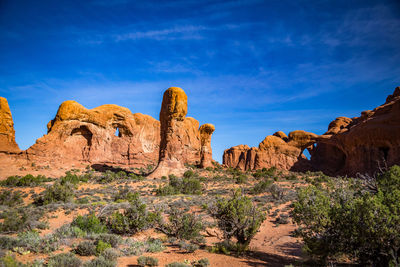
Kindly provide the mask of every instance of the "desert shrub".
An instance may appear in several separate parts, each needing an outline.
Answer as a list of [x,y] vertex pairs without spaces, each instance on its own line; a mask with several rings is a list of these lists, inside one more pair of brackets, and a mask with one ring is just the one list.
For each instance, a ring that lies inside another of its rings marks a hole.
[[123,240],[120,236],[113,234],[99,234],[94,237],[94,240],[97,242],[101,240],[102,241],[109,244],[114,248],[118,247],[118,246]]
[[0,217],[4,221],[0,223],[0,232],[16,232],[25,230],[36,229],[34,228],[44,229],[46,225],[44,222],[39,221],[44,212],[35,210],[28,208],[19,208],[17,209],[10,209],[3,212]]
[[140,177],[136,176],[128,176],[128,175],[125,171],[121,170],[117,172],[114,172],[110,170],[107,170],[107,171],[103,173],[99,176],[96,179],[97,182],[104,184],[111,183],[118,180],[123,180],[135,178],[135,179]]
[[102,256],[99,257],[85,263],[83,266],[86,267],[115,267],[117,264],[117,262],[112,260],[107,259]]
[[1,258],[0,259],[0,266],[5,267],[26,267],[28,266],[24,264],[17,261],[12,253],[8,253]]
[[[129,187],[125,187],[121,189],[113,196],[114,201],[117,202],[130,201],[134,200],[139,194],[132,191],[131,190]],[[136,194],[137,196],[135,196]]]
[[7,180],[1,181],[0,180],[0,185],[10,187],[14,186],[19,187],[36,186],[41,184],[53,180],[42,175],[34,176],[30,174],[26,175],[22,177],[16,176],[11,176],[6,179]]
[[188,253],[192,253],[199,249],[199,245],[191,243],[191,242],[180,241],[178,244],[179,248],[182,250],[183,250]]
[[234,241],[228,240],[224,240],[223,242],[219,242],[214,245],[213,247],[209,248],[209,250],[211,253],[215,253],[227,255],[231,255],[232,253],[237,254],[241,254],[247,250],[248,248],[248,246],[233,242]]
[[50,258],[47,265],[49,267],[80,267],[82,264],[81,260],[71,253],[60,253],[62,254],[58,254]]
[[236,183],[238,184],[242,184],[247,182],[247,176],[243,174],[241,174],[235,177],[235,179]]
[[112,248],[111,244],[101,241],[103,240],[100,240],[96,241],[96,255],[100,255],[101,253],[107,249]]
[[37,205],[45,205],[56,202],[68,202],[72,201],[75,195],[75,186],[72,184],[68,182],[61,184],[60,182],[56,182],[52,185],[47,187],[45,191],[43,191],[36,199],[35,197],[34,204]]
[[270,193],[274,200],[282,200],[284,196],[284,191],[280,186],[276,184],[271,184],[273,185],[269,186],[267,191]]
[[139,266],[158,266],[158,259],[153,257],[147,256],[139,256],[137,260]]
[[208,259],[207,258],[203,258],[197,261],[193,262],[192,261],[192,266],[195,267],[206,267],[210,265],[210,263]]
[[160,239],[150,238],[146,240],[145,244],[146,248],[146,252],[157,253],[155,252],[160,252],[164,250],[165,250],[165,246],[164,246],[162,241]]
[[60,183],[63,184],[69,183],[71,184],[75,184],[75,185],[81,182],[88,182],[89,178],[89,176],[87,175],[79,175],[70,171],[67,171],[65,176],[61,177],[60,179]]
[[202,186],[199,180],[195,178],[185,178],[185,177],[181,179],[177,178],[174,176],[170,176],[169,179],[169,184],[163,187],[161,186],[156,190],[156,194],[160,196],[172,195],[177,194],[195,194],[200,195],[202,192]]
[[361,184],[354,180],[338,180],[330,182],[323,186],[311,186],[299,190],[297,200],[294,204],[293,215],[294,221],[300,226],[296,233],[304,240],[306,251],[323,262],[329,259],[344,255],[353,258],[364,266],[368,265],[377,266],[398,266],[400,262],[400,177],[400,166],[394,166],[386,172]]
[[22,193],[19,191],[11,191],[7,190],[0,193],[0,205],[4,205],[12,207],[13,206],[19,205],[23,203]]
[[184,173],[183,177],[186,178],[194,178],[198,177],[198,174],[192,170],[188,170]]
[[91,256],[96,254],[96,246],[94,242],[92,241],[84,241],[80,243],[79,243],[75,249],[74,248],[74,253],[75,253],[81,256]]
[[273,182],[272,180],[265,180],[257,183],[254,187],[250,189],[250,193],[253,194],[260,194],[266,192],[270,186]]
[[169,213],[168,222],[161,226],[163,232],[170,236],[172,236],[184,240],[190,240],[199,242],[203,241],[203,237],[200,232],[204,230],[204,226],[198,216],[191,213],[185,213],[179,209],[172,208]]
[[248,246],[251,240],[255,235],[262,223],[266,218],[265,214],[256,207],[249,198],[245,196],[238,189],[231,198],[227,199],[223,198],[216,201],[209,209],[212,217],[214,217],[217,221],[218,228],[223,232],[225,238],[229,240],[233,237],[235,237],[238,243],[245,248]]
[[96,234],[106,233],[108,231],[106,225],[104,225],[98,217],[93,212],[91,213],[83,216],[79,215],[72,221],[71,226],[75,226],[87,233],[91,233]]
[[280,216],[276,218],[275,223],[280,224],[288,224],[290,222],[289,217],[289,215],[287,214],[280,214]]
[[264,168],[260,170],[256,170],[256,171],[257,172],[253,173],[253,177],[258,178],[265,178],[274,176],[276,173],[276,167],[272,166],[274,167],[272,167],[268,169]]
[[122,212],[117,211],[107,218],[106,219],[106,224],[110,231],[117,234],[133,234],[151,227],[160,220],[160,213],[156,212],[149,212],[146,205],[140,199],[138,195],[135,195],[134,199],[131,200],[128,208]]
[[118,258],[119,257],[119,253],[116,249],[112,248],[106,248],[101,254],[101,256],[105,259],[109,261],[115,262]]
[[179,262],[172,262],[174,263],[170,263],[166,265],[164,266],[166,267],[191,267],[191,265],[185,263]]

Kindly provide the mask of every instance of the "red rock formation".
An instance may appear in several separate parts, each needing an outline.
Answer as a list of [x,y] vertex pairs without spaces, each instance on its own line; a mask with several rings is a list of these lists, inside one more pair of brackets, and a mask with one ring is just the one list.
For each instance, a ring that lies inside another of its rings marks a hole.
[[201,148],[201,159],[200,166],[204,168],[213,166],[212,163],[212,157],[211,138],[212,134],[215,130],[215,126],[211,124],[205,124],[200,127],[199,132],[200,130]]
[[[211,141],[206,138],[211,137],[210,127],[206,126],[199,129],[199,122],[192,118],[186,117],[187,111],[187,97],[185,93],[181,88],[176,87],[172,87],[164,92],[162,105],[160,113],[161,133],[160,154],[158,166],[151,175],[151,177],[158,177],[167,176],[171,174],[180,175],[184,173],[184,164],[192,164],[199,165],[201,162],[208,166],[208,161],[212,159],[211,148],[206,141]],[[201,131],[207,128],[210,133],[207,135],[204,131],[202,136],[206,139],[203,144],[201,137]]]
[[150,116],[137,113],[133,115],[129,109],[113,105],[103,105],[93,109],[89,110],[78,103],[74,101],[66,101],[61,104],[55,118],[48,125],[48,134],[38,139],[35,144],[25,152],[30,160],[49,159],[53,159],[59,161],[78,161],[92,163],[100,163],[125,166],[144,167],[148,165],[153,165],[158,161],[159,139],[159,122]]
[[[320,170],[331,175],[354,175],[358,173],[367,173],[372,174],[385,165],[390,166],[400,163],[400,87],[397,87],[392,95],[388,96],[386,102],[373,110],[363,111],[360,117],[354,118],[339,117],[330,123],[327,132],[320,136],[302,131],[291,132],[287,138],[283,132],[278,132],[271,136],[267,136],[260,144],[258,149],[242,145],[225,150],[223,158],[223,163],[228,166],[245,170],[267,168],[272,166],[288,170]],[[311,161],[306,160],[302,152],[307,148],[311,155]]]
[[311,154],[311,161],[314,167],[328,174],[353,175],[360,173],[365,173],[374,174],[379,168],[379,166],[391,166],[395,164],[400,164],[400,87],[397,87],[392,95],[388,96],[385,103],[371,111],[366,111],[362,112],[360,117],[350,119],[342,117],[337,119],[330,124],[327,132],[319,138],[318,142]]
[[66,101],[61,104],[54,119],[48,123],[48,133],[39,139],[27,150],[8,158],[5,153],[19,152],[14,136],[13,123],[7,101],[0,97],[0,155],[4,162],[27,162],[24,164],[38,163],[57,167],[70,166],[75,163],[86,164],[100,164],[115,165],[125,167],[139,167],[158,166],[153,175],[181,174],[184,170],[184,164],[189,164],[209,166],[212,156],[210,144],[213,125],[206,125],[199,129],[199,121],[186,116],[187,110],[187,96],[181,88],[172,87],[165,92],[160,115],[160,121],[149,116],[138,113],[132,114],[129,109],[115,105],[103,105],[90,110],[74,101]]
[[318,135],[301,131],[295,131],[290,133],[288,138],[283,132],[277,132],[272,135],[268,136],[260,143],[258,148],[250,148],[245,145],[236,146],[224,151],[223,164],[230,167],[238,168],[244,170],[250,170],[274,167],[281,169],[288,170],[305,169],[303,162],[307,159],[302,153],[304,149],[308,148],[316,137]]
[[14,125],[11,112],[6,98],[0,97],[0,152],[7,153],[16,153],[20,151],[19,147],[15,141],[15,134]]

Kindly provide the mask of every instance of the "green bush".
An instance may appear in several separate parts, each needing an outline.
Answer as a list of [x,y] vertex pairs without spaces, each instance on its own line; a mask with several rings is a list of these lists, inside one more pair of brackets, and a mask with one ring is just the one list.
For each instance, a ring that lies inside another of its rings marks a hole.
[[235,179],[237,184],[241,184],[246,183],[248,179],[246,175],[245,174],[241,174],[235,177]]
[[48,262],[47,267],[80,267],[82,264],[81,260],[71,253],[60,253],[62,254],[58,254],[50,258]]
[[26,267],[28,266],[22,263],[18,262],[12,254],[13,253],[8,253],[1,258],[0,259],[0,266],[5,267]]
[[185,263],[179,262],[174,262],[166,265],[164,266],[166,267],[190,267],[192,266]]
[[195,267],[206,267],[210,265],[210,263],[208,259],[207,258],[203,258],[199,260],[192,263],[192,266]]
[[123,239],[122,240],[121,236],[113,234],[99,234],[94,237],[94,240],[97,242],[101,240],[102,241],[109,244],[114,248],[118,247],[119,244],[122,243]]
[[16,232],[38,228],[43,230],[46,226],[46,223],[39,221],[43,214],[43,211],[39,211],[24,207],[16,209],[9,209],[3,212],[0,217],[4,221],[0,223],[0,232],[8,232],[6,233]]
[[36,186],[41,184],[53,180],[42,175],[34,176],[30,174],[26,175],[22,177],[16,176],[11,176],[6,179],[7,180],[1,181],[0,180],[0,185],[2,186],[13,187],[11,186],[21,187]]
[[107,249],[112,248],[111,244],[101,241],[103,240],[98,240],[96,245],[96,255],[99,255]]
[[195,244],[194,244],[190,242],[181,241],[178,245],[180,249],[185,251],[187,253],[192,253],[199,249],[199,245]]
[[113,197],[113,198],[115,202],[132,201],[139,196],[139,194],[132,191],[131,190],[129,187],[124,187],[124,188],[119,190]]
[[264,180],[259,182],[255,185],[254,186],[250,191],[251,194],[260,194],[266,192],[270,186],[273,182],[272,180]]
[[157,253],[155,252],[160,252],[164,250],[165,250],[165,246],[164,246],[162,241],[160,239],[150,238],[146,240],[145,244],[146,248],[146,252]]
[[99,257],[85,263],[83,266],[86,267],[115,267],[117,264],[117,262],[112,260],[107,259],[102,256]]
[[256,171],[257,172],[253,173],[253,177],[258,178],[268,178],[274,176],[276,173],[276,167],[272,167],[268,169],[264,168],[260,170],[256,170]]
[[153,257],[147,256],[139,256],[137,260],[139,266],[158,266],[158,259]]
[[108,232],[106,225],[104,225],[98,217],[93,212],[91,213],[83,216],[79,215],[72,221],[71,226],[75,226],[87,233],[100,234]]
[[80,243],[79,243],[73,252],[81,256],[91,256],[96,254],[96,246],[93,241],[84,241]]
[[217,224],[219,228],[223,233],[225,238],[229,240],[233,237],[235,237],[238,243],[246,249],[251,240],[255,235],[262,223],[266,218],[265,214],[256,207],[248,197],[242,195],[239,189],[234,194],[232,198],[228,199],[219,199],[215,204],[210,207],[211,216],[217,220]]
[[52,185],[47,187],[45,191],[43,191],[36,199],[35,197],[34,204],[37,205],[45,205],[56,202],[68,202],[72,201],[75,195],[75,186],[68,182],[63,183],[65,184],[61,184],[60,182],[56,182]]
[[65,176],[61,177],[60,182],[62,184],[70,183],[75,185],[80,183],[81,182],[88,182],[89,178],[89,175],[79,175],[75,173],[70,172],[72,171],[67,171]]
[[118,258],[119,257],[119,253],[116,249],[112,248],[106,248],[101,254],[101,256],[105,259],[109,261],[115,262]]
[[10,207],[19,205],[23,203],[22,193],[19,191],[12,191],[8,190],[0,193],[0,205],[3,205],[10,206]]
[[317,259],[323,262],[344,255],[358,261],[361,265],[384,266],[400,266],[400,166],[393,166],[390,170],[380,175],[375,179],[368,179],[361,183],[355,180],[342,180],[330,181],[324,186],[311,186],[299,190],[297,200],[294,204],[293,219],[299,226],[297,233],[304,241],[306,251]]
[[142,230],[147,229],[151,227],[161,219],[160,214],[157,212],[153,213],[148,211],[146,205],[138,197],[137,193],[130,203],[130,206],[122,213],[118,211],[114,212],[110,217],[106,218],[106,224],[110,231],[117,234],[134,234]]
[[205,228],[200,218],[191,213],[185,213],[181,210],[172,208],[169,213],[168,221],[169,222],[161,226],[164,233],[170,236],[176,237],[176,238],[184,240],[190,240],[200,242],[202,242],[204,238],[200,233]]
[[181,179],[177,178],[174,176],[170,176],[169,180],[169,184],[163,187],[160,186],[156,191],[156,194],[160,196],[172,195],[177,194],[194,194],[199,195],[201,194],[203,189],[201,184],[199,180],[195,178],[185,178]]

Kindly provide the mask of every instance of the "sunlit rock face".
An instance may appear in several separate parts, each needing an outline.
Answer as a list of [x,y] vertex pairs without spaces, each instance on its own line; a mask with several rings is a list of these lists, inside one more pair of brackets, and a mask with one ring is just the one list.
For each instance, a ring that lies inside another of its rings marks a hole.
[[156,177],[161,176],[166,176],[172,174],[179,175],[183,174],[185,168],[184,164],[192,164],[206,166],[210,166],[212,158],[211,143],[211,137],[213,130],[211,125],[199,127],[199,122],[193,118],[187,117],[187,95],[181,88],[175,87],[170,87],[164,94],[160,113],[161,133],[160,150],[158,166],[151,175]]
[[[331,122],[326,133],[320,136],[302,131],[293,131],[287,136],[282,132],[277,132],[265,138],[260,144],[258,148],[252,148],[242,145],[225,150],[223,157],[223,163],[227,166],[247,170],[275,167],[286,170],[320,170],[330,175],[349,175],[353,176],[358,173],[365,174],[373,174],[383,167],[400,164],[400,87],[397,87],[392,95],[388,96],[384,104],[372,110],[363,111],[360,117],[352,118],[340,117]],[[306,148],[309,152],[312,158],[308,161],[303,153]]]
[[8,103],[7,99],[0,97],[0,152],[7,153],[16,153],[20,151],[20,150],[15,140],[15,134],[14,125],[11,112]]
[[197,120],[186,116],[187,112],[187,96],[183,90],[174,86],[165,92],[162,104],[159,121],[150,116],[138,113],[133,114],[129,109],[115,105],[103,105],[90,110],[75,101],[66,101],[61,104],[54,119],[47,124],[48,133],[37,140],[35,144],[22,153],[15,142],[15,137],[11,115],[6,99],[0,97],[0,152],[3,158],[6,153],[20,153],[12,156],[16,158],[25,160],[26,164],[38,162],[52,166],[70,165],[74,163],[97,164],[104,164],[113,166],[143,168],[148,170],[156,168],[152,175],[167,175],[172,173],[179,174],[183,172],[185,164],[208,166],[212,159],[211,140],[212,131],[207,127],[200,128]]
[[115,105],[103,105],[90,110],[86,108],[74,101],[64,101],[60,106],[54,119],[48,123],[48,134],[38,139],[34,145],[29,148],[26,152],[29,158],[33,159],[45,158],[69,161],[78,161],[91,163],[114,164],[125,166],[144,167],[150,165],[154,165],[158,159],[160,122],[149,116],[138,113],[133,114],[129,109]]

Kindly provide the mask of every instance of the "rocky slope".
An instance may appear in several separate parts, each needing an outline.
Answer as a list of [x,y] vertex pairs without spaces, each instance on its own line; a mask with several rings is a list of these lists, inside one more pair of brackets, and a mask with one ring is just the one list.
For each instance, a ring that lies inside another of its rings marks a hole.
[[[248,170],[274,167],[287,170],[320,170],[330,175],[355,175],[359,173],[373,174],[378,171],[380,167],[389,166],[400,163],[400,87],[397,87],[392,95],[388,96],[384,104],[372,110],[362,112],[360,117],[352,118],[340,117],[331,122],[326,133],[320,136],[302,131],[295,131],[286,136],[282,131],[266,137],[260,144],[258,148],[251,148],[245,145],[236,146],[224,151],[223,162],[226,166]],[[308,161],[303,154],[304,149],[308,149],[312,158]]]

